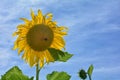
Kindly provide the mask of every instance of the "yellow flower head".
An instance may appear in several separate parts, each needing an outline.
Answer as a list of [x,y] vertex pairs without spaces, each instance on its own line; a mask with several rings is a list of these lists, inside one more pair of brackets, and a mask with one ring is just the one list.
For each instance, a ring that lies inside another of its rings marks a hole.
[[57,26],[57,23],[54,21],[52,21],[52,14],[50,13],[48,13],[44,15],[42,13],[39,9],[38,12],[38,13],[36,16],[32,10],[31,13],[32,20],[29,20],[25,18],[20,18],[26,23],[22,24],[21,24],[17,26],[17,31],[12,35],[16,36],[17,34],[17,38],[15,42],[14,43],[14,48],[12,49],[18,49],[18,53],[19,55],[22,51],[23,53],[22,58],[28,63],[29,63],[30,66],[33,66],[39,63],[40,67],[43,67],[44,63],[54,62],[54,58],[53,58],[48,50],[48,48],[53,48],[61,50],[63,47],[64,49],[65,43],[63,37],[63,36],[67,34],[66,29],[66,27],[62,26]]

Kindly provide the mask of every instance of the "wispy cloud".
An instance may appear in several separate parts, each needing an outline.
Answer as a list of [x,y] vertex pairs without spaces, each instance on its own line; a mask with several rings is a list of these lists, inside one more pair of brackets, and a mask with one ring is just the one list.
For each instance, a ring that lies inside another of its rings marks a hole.
[[113,67],[103,67],[97,68],[93,71],[96,73],[105,73],[110,74],[113,73],[111,74],[116,73],[120,72],[120,66],[115,66]]

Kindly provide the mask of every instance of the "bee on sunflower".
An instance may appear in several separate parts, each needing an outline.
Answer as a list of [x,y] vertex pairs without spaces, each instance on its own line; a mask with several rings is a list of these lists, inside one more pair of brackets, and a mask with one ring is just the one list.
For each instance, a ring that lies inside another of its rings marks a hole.
[[32,10],[31,9],[31,14],[32,20],[29,20],[25,18],[19,18],[25,22],[24,24],[21,24],[17,26],[17,32],[16,30],[13,34],[13,36],[17,36],[17,38],[15,42],[14,41],[14,45],[13,50],[18,49],[18,54],[22,53],[23,52],[22,56],[22,60],[23,58],[31,67],[35,65],[36,65],[40,64],[38,65],[42,68],[43,67],[45,63],[53,62],[55,61],[48,49],[50,48],[54,48],[60,50],[64,48],[65,48],[65,42],[63,38],[66,34],[67,36],[67,28],[63,26],[58,26],[56,22],[52,20],[53,15],[50,13],[48,13],[44,15],[42,14],[41,10],[38,10],[38,14],[36,16]]

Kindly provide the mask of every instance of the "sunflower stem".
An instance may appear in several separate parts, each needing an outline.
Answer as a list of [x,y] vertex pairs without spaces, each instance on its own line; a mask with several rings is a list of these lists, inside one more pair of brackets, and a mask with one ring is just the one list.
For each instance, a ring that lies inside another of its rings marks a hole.
[[39,64],[37,64],[36,67],[36,80],[39,80],[39,75],[41,68],[39,68]]
[[91,76],[89,74],[88,77],[89,75],[89,80],[92,80]]

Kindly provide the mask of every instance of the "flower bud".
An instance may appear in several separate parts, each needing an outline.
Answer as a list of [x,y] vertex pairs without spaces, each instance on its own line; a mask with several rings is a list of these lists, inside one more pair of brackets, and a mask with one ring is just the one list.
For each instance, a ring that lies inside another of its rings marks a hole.
[[79,72],[79,77],[82,79],[86,79],[87,78],[87,74],[86,74],[85,70],[81,69]]

